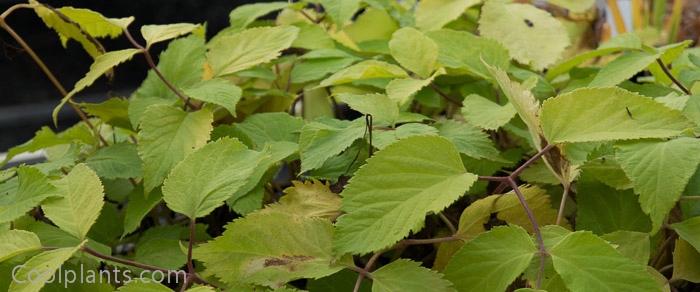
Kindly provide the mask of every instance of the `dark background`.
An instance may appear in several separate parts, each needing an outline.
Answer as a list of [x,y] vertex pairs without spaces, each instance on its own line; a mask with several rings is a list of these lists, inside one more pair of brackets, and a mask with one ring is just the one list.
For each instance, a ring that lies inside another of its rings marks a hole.
[[[51,112],[61,98],[61,96],[30,58],[6,32],[0,29],[0,153],[31,138],[36,130],[45,125],[51,125]],[[249,3],[271,1],[239,0],[142,0],[129,1],[94,0],[90,1],[42,1],[54,7],[71,6],[78,8],[87,8],[101,13],[107,17],[117,18],[131,16],[136,18],[130,27],[131,33],[141,42],[139,27],[145,24],[163,24],[180,22],[207,23],[207,31],[209,36],[227,26],[229,12],[237,6]],[[76,41],[69,41],[67,48],[63,48],[56,33],[45,26],[32,10],[22,9],[15,12],[5,21],[31,46],[58,78],[67,90],[71,89],[76,81],[83,77],[93,60]],[[104,77],[75,98],[79,100],[96,101],[112,96],[128,96],[140,83],[145,78],[148,67],[143,57],[136,56],[132,61],[119,66],[112,82],[107,82]],[[71,108],[65,106],[59,116],[59,128],[65,128],[79,120]],[[123,36],[117,39],[100,39],[107,51],[132,47]],[[0,0],[0,12],[15,4],[25,1]],[[156,44],[151,51],[156,57],[167,44]]]

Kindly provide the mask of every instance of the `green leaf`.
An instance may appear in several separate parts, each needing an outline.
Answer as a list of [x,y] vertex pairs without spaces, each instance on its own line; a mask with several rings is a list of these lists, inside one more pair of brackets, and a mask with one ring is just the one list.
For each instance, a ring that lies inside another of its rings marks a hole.
[[[493,195],[477,200],[464,209],[460,217],[458,228],[456,235],[464,240],[470,240],[485,231],[484,225],[488,222],[494,212],[497,219],[512,225],[517,225],[529,232],[534,232],[532,225],[516,194],[512,191],[505,194]],[[552,207],[550,197],[544,189],[536,186],[520,186],[520,190],[533,213],[538,223],[542,225],[555,224],[557,217],[557,210]],[[566,225],[565,221],[562,225]]]
[[[167,49],[160,55],[158,67],[157,67],[164,77],[177,88],[188,88],[200,82],[203,76],[206,50],[203,38],[192,34],[191,36],[175,40],[169,43]],[[128,111],[130,120],[134,128],[138,128],[143,114],[149,106],[156,104],[165,104],[172,105],[179,100],[178,96],[161,80],[153,70],[149,70],[148,75],[139,88],[132,95],[130,99]]]
[[583,88],[546,100],[543,105],[541,113],[542,128],[547,139],[551,143],[604,141],[649,138],[664,138],[679,135],[684,129],[692,127],[679,111],[672,110],[653,100],[619,88],[611,87],[607,88]]
[[97,57],[91,66],[89,72],[75,84],[73,89],[65,96],[62,99],[59,105],[55,107],[52,113],[54,124],[57,124],[58,111],[76,94],[92,84],[101,76],[107,73],[114,67],[131,59],[136,54],[142,52],[137,49],[125,49],[123,50],[108,52]]
[[330,220],[334,220],[341,214],[340,210],[341,200],[339,196],[331,191],[329,185],[315,180],[304,182],[292,181],[293,186],[284,190],[285,195],[281,197],[278,203],[272,204],[263,209],[260,213],[275,212],[280,212],[300,216],[325,218]]
[[404,78],[399,78],[391,80],[386,87],[386,92],[389,98],[390,99],[396,102],[402,107],[408,105],[413,100],[413,96],[419,91],[433,82],[434,79],[437,75],[445,73],[443,69],[439,69],[432,76],[426,79]]
[[181,227],[168,226],[152,228],[146,231],[136,244],[136,250],[133,257],[134,261],[146,264],[160,267],[171,270],[176,270],[186,264],[187,260],[187,249],[181,246],[181,238],[180,234],[187,234],[187,230]]
[[367,164],[355,173],[342,193],[342,209],[346,214],[338,218],[336,225],[337,233],[334,240],[336,250],[341,253],[363,254],[383,249],[395,243],[410,233],[419,231],[423,225],[425,215],[430,212],[439,212],[463,195],[477,179],[476,175],[466,172],[456,148],[447,139],[431,136],[416,136],[401,140],[383,149],[367,160]]
[[[303,59],[302,62],[295,65],[291,72],[291,83],[302,83],[321,79],[325,77],[329,74],[337,72],[349,66],[359,59],[355,57],[349,56],[337,57],[321,58]],[[315,53],[313,51],[308,54]]]
[[584,230],[589,230],[599,235],[620,230],[647,232],[651,231],[651,222],[648,216],[642,210],[638,202],[637,196],[630,190],[616,190],[590,178],[588,173],[585,170],[583,175],[579,180],[577,186],[577,205],[576,224],[577,228]]
[[133,279],[133,280],[122,286],[117,289],[117,291],[122,292],[172,292],[173,290],[164,285],[160,283],[155,281],[151,281],[150,279]]
[[667,141],[645,141],[634,143],[620,144],[616,157],[624,171],[633,183],[635,192],[639,195],[639,201],[643,211],[651,216],[653,226],[652,231],[658,230],[667,214],[674,206],[682,194],[683,190],[700,163],[700,157],[685,154],[700,151],[700,139],[683,137]]
[[558,63],[547,71],[546,76],[547,80],[552,80],[556,77],[569,71],[579,65],[591,59],[611,54],[617,52],[625,50],[641,49],[642,45],[642,41],[636,33],[631,32],[619,35],[604,43],[597,49],[585,52],[577,55]]
[[35,233],[22,230],[8,230],[0,232],[0,262],[8,260],[17,255],[41,249],[42,247],[40,240]]
[[85,160],[85,164],[95,171],[99,177],[108,179],[127,178],[137,178],[143,176],[142,163],[137,151],[136,145],[128,143],[116,143],[100,149],[96,153]]
[[347,104],[353,109],[363,114],[372,116],[374,123],[394,125],[399,116],[399,108],[397,103],[386,95],[374,93],[375,94],[350,94],[346,93],[338,95],[338,100]]
[[13,147],[8,150],[4,161],[0,162],[0,165],[3,165],[19,154],[26,152],[33,152],[54,146],[74,143],[72,142],[82,143],[90,145],[96,143],[96,141],[91,132],[84,123],[80,123],[59,134],[54,133],[49,127],[45,126],[36,132],[32,139],[20,145]]
[[444,279],[440,273],[434,271],[420,266],[420,263],[405,259],[398,259],[372,272],[372,292],[397,292],[401,291],[410,292],[430,291],[441,292],[451,292],[455,291],[450,282]]
[[561,56],[570,43],[568,33],[562,23],[547,12],[531,5],[518,3],[509,3],[504,0],[487,1],[482,8],[479,24],[479,30],[482,36],[494,39],[507,48],[513,58],[519,62],[530,66],[535,70],[539,71],[555,63]]
[[303,120],[285,113],[275,112],[277,113],[259,113],[248,117],[241,123],[235,124],[235,128],[240,131],[251,140],[253,149],[260,150],[269,142],[280,141],[293,142],[295,143],[299,141],[299,135],[304,124]]
[[264,157],[262,153],[249,150],[241,143],[236,140],[228,138],[223,138],[205,146],[189,155],[181,162],[174,167],[165,181],[163,187],[163,198],[169,208],[174,211],[185,215],[193,219],[204,216],[219,206],[235,192],[246,183],[255,168]]
[[491,75],[483,62],[502,69],[508,68],[510,61],[510,57],[507,50],[500,44],[492,39],[476,36],[468,32],[444,29],[430,32],[426,34],[438,45],[439,51],[438,62],[446,67],[467,70],[467,72],[478,77],[486,79],[490,79]]
[[616,250],[625,256],[636,261],[642,265],[646,265],[649,260],[651,244],[650,241],[650,235],[647,233],[631,231],[619,230],[614,232],[602,235],[601,238],[607,241],[616,247]]
[[82,247],[85,241],[78,246],[67,248],[61,248],[43,252],[31,258],[13,274],[13,279],[8,291],[17,292],[37,292],[53,277],[55,272]]
[[48,200],[41,206],[45,214],[55,225],[79,239],[84,240],[88,232],[99,216],[104,203],[103,199],[104,195],[103,187],[97,174],[84,164],[78,164],[64,177],[54,182],[53,183],[61,197]]
[[403,78],[408,76],[404,70],[397,66],[385,62],[373,60],[366,60],[339,71],[322,81],[319,86],[323,87],[327,86],[343,84],[361,80],[381,78]]
[[207,55],[208,62],[212,69],[215,76],[220,76],[232,74],[252,67],[256,65],[268,62],[279,57],[281,51],[291,46],[292,42],[296,39],[299,29],[293,26],[279,26],[275,27],[261,27],[248,29],[234,34],[221,36],[214,41],[209,43],[209,51]]
[[333,124],[327,124],[320,122],[311,122],[306,124],[302,129],[300,139],[300,143],[301,173],[321,167],[328,159],[339,154],[352,145],[354,141],[363,137],[365,133],[365,126],[364,119],[359,119],[352,122],[346,121],[333,120]]
[[[357,273],[348,269],[344,269],[332,275],[315,280],[309,280],[306,289],[310,292],[349,292],[349,287],[354,287],[357,277]],[[371,283],[368,281],[363,281],[358,292],[371,292]]]
[[95,58],[104,53],[104,48],[94,38],[108,37],[115,38],[119,36],[122,32],[134,19],[133,17],[121,18],[117,19],[113,18],[107,18],[97,12],[87,9],[68,7],[61,7],[56,10],[71,21],[69,22],[50,9],[33,0],[28,2],[34,4],[34,11],[40,17],[47,27],[52,28],[59,35],[62,44],[65,48],[68,40],[73,39],[80,43],[85,50],[91,57]]
[[195,150],[203,146],[209,138],[209,134],[212,128],[213,117],[211,112],[205,108],[196,112],[188,113],[178,108],[165,105],[153,105],[145,112],[141,125],[142,130],[138,134],[139,140],[138,151],[144,163],[144,191],[148,193],[161,184],[166,176],[175,165]]
[[573,291],[661,291],[660,287],[646,270],[645,266],[621,255],[607,242],[589,232],[578,231],[568,234],[558,243],[549,250],[555,269],[564,281],[568,289]]
[[56,190],[50,183],[47,177],[36,168],[25,166],[17,168],[17,174],[19,183],[16,191],[0,195],[0,223],[11,222],[20,217],[49,197],[56,196]]
[[206,80],[184,90],[184,94],[194,99],[221,106],[227,110],[232,116],[236,117],[236,105],[240,99],[243,91],[237,86],[226,79],[217,78],[215,79]]
[[515,109],[518,114],[525,123],[530,133],[532,139],[536,146],[540,144],[542,133],[539,116],[540,108],[539,102],[534,96],[531,91],[531,87],[511,80],[506,72],[499,68],[486,64],[485,65],[501,89]]
[[141,222],[151,210],[161,202],[162,198],[162,193],[157,189],[152,192],[147,196],[145,196],[142,187],[136,187],[129,195],[128,203],[125,208],[124,219],[124,229],[121,237],[123,237],[134,231],[140,226]]
[[282,9],[288,6],[290,4],[287,2],[270,2],[268,3],[261,3],[247,4],[239,6],[232,10],[229,15],[230,27],[234,29],[241,29],[245,28],[256,19],[271,13],[272,12]]
[[470,7],[480,3],[480,0],[425,0],[423,1],[419,1],[416,9],[415,16],[416,25],[422,30],[427,31],[439,29],[448,23],[458,18]]
[[446,120],[436,125],[436,127],[439,131],[439,135],[444,137],[451,141],[455,145],[459,152],[476,159],[480,159],[485,158],[491,160],[501,160],[499,152],[495,147],[487,134],[475,127],[465,123],[458,122],[454,120]]
[[677,232],[679,236],[693,246],[696,250],[700,251],[700,217],[693,217],[682,222],[671,224],[672,228]]
[[700,252],[685,240],[681,239],[676,239],[673,254],[673,274],[672,279],[681,279],[696,283],[700,283]]
[[534,242],[525,230],[516,226],[498,226],[466,243],[451,259],[444,270],[445,278],[453,283],[457,291],[504,291],[528,266],[537,251]]
[[589,85],[591,87],[603,87],[614,86],[633,77],[634,75],[643,70],[656,61],[659,55],[655,54],[651,54],[643,51],[632,51],[621,56],[612,61],[600,70],[593,80]]
[[325,11],[328,15],[339,28],[341,28],[347,24],[351,19],[355,13],[359,8],[360,0],[319,0],[319,2],[323,7]]
[[419,31],[413,28],[405,27],[395,31],[389,43],[389,47],[392,55],[396,61],[404,67],[424,78],[426,78],[433,72],[437,65],[438,53],[438,47],[436,43]]
[[466,121],[476,126],[489,130],[495,130],[506,124],[516,115],[516,111],[512,104],[508,103],[504,105],[500,105],[481,96],[476,94],[470,94],[463,101],[463,106],[461,112]]
[[84,111],[90,115],[97,117],[104,122],[110,125],[126,129],[130,129],[132,128],[130,123],[128,113],[129,101],[121,98],[112,98],[100,103],[80,103],[79,105]]
[[572,12],[577,13],[583,13],[592,8],[595,3],[595,0],[547,0],[547,2],[558,6],[566,9]]
[[398,126],[398,127],[385,130],[379,130],[377,129],[373,130],[373,139],[372,143],[374,147],[381,150],[394,143],[402,139],[414,136],[419,136],[438,135],[438,129],[428,125],[416,123],[408,123]]
[[174,24],[156,25],[145,25],[141,27],[141,33],[147,44],[147,48],[151,46],[156,43],[172,39],[188,34],[200,27],[200,25],[188,23],[172,23]]
[[[341,268],[331,265],[335,260],[332,250],[333,227],[330,221],[320,218],[296,216],[284,213],[271,212],[266,214],[253,213],[244,218],[238,219],[228,224],[223,235],[196,248],[194,252],[195,258],[204,263],[205,269],[226,284],[247,283],[278,287],[289,281],[302,278],[320,278],[337,272]],[[276,244],[260,244],[272,241]]]

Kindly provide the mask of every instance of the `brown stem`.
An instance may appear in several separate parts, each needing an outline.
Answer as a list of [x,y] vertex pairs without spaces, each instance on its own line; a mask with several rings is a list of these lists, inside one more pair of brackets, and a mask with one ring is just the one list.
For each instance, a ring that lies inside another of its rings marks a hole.
[[533,230],[535,234],[538,245],[540,260],[538,272],[536,280],[536,284],[535,288],[538,289],[541,287],[542,278],[544,274],[545,263],[545,259],[547,252],[545,248],[543,238],[537,221],[523,194],[522,194],[513,178],[509,177],[508,181],[525,211],[533,227]]
[[438,87],[435,85],[431,83],[430,86],[434,91],[435,91],[442,97],[449,102],[454,104],[458,106],[462,106],[462,102],[459,101],[453,98],[444,92]]
[[514,179],[515,178],[519,176],[525,169],[535,162],[541,157],[554,147],[554,144],[549,144],[543,148],[537,153],[534,155],[510,174],[510,177]]
[[679,198],[681,199],[679,200],[700,200],[700,196],[683,196]]
[[189,241],[188,246],[187,261],[187,265],[188,273],[190,274],[194,274],[195,270],[194,269],[192,257],[193,251],[193,245],[195,238],[194,239],[196,228],[195,219],[191,219],[190,221],[189,228]]
[[567,185],[565,185],[560,204],[558,212],[556,221],[556,225],[560,225],[561,222],[563,218],[564,210],[566,206],[566,201],[568,197],[570,187]]
[[451,232],[452,234],[456,234],[457,233],[457,229],[455,226],[448,217],[441,212],[439,213],[438,214],[439,218],[442,220]]
[[190,99],[179,90],[168,80],[165,77],[162,73],[158,68],[148,49],[143,46],[136,41],[130,33],[128,29],[123,30],[125,35],[131,44],[142,52],[149,66],[167,87],[174,93],[184,102],[185,106],[195,110],[197,108],[191,104]]
[[106,255],[92,249],[86,246],[85,246],[80,249],[89,254],[101,259],[118,263],[146,270],[153,271],[159,271],[169,275],[169,274],[182,275],[182,273],[178,273],[177,271],[173,271],[163,268],[146,264],[141,263],[134,261],[115,257],[110,255]]
[[[32,5],[19,4],[11,7],[0,15],[0,25],[27,53],[46,76],[53,85],[62,96],[66,96],[68,93],[52,72],[30,46],[25,42],[23,38],[16,33],[5,21],[6,18],[11,12],[21,8],[32,8]],[[103,143],[105,146],[109,144],[99,133],[90,121],[85,112],[69,100],[69,104],[78,115],[83,122],[96,134],[101,143]]]
[[[354,287],[353,292],[358,292],[365,277],[372,279],[372,276],[370,272],[376,262],[384,251],[385,250],[374,253],[370,258],[365,266],[365,268],[361,269],[358,268],[360,270],[352,269],[358,272],[359,274]],[[356,268],[358,267],[352,266]]]
[[453,236],[435,238],[423,239],[405,239],[399,242],[398,245],[420,245],[431,244],[447,242],[452,241],[459,240],[461,239],[457,237],[453,235]]
[[664,73],[668,78],[672,80],[672,82],[680,88],[685,94],[690,95],[692,94],[690,90],[686,87],[678,80],[674,77],[667,67],[660,58],[657,58],[656,61],[657,63],[661,68]]

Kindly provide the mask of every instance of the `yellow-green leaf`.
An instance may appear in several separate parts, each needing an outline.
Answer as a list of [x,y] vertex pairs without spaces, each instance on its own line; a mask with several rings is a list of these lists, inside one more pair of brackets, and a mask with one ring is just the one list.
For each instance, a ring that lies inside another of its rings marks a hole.
[[389,44],[391,54],[402,66],[426,79],[432,73],[436,66],[438,57],[438,47],[433,40],[429,38],[419,31],[413,28],[407,27],[398,30],[393,34]]
[[62,99],[59,105],[54,108],[52,115],[54,124],[57,124],[57,116],[59,111],[71,98],[73,96],[87,87],[91,85],[101,76],[109,71],[114,67],[128,60],[141,51],[137,49],[125,49],[123,50],[108,52],[98,56],[90,67],[90,69],[86,75],[75,84],[73,89]]
[[84,164],[78,164],[63,178],[54,182],[57,192],[61,197],[49,199],[42,206],[46,216],[48,218],[61,229],[69,233],[79,239],[85,239],[88,232],[99,216],[104,203],[104,192],[102,184],[96,173]]
[[141,27],[141,33],[147,44],[147,47],[149,47],[156,43],[179,37],[180,36],[185,35],[200,27],[200,25],[188,23],[173,23],[175,24],[157,25],[145,25]]
[[546,11],[539,9],[532,5],[519,3],[509,3],[505,0],[489,0],[483,5],[479,22],[479,30],[482,36],[494,39],[507,48],[513,58],[519,62],[530,66],[534,69],[539,71],[555,63],[561,56],[566,48],[570,43],[568,34],[564,25]]
[[222,36],[209,43],[209,51],[207,55],[208,62],[212,69],[215,76],[220,76],[232,74],[252,67],[256,65],[268,62],[279,57],[281,51],[290,47],[292,43],[297,37],[299,29],[293,26],[278,26],[276,27],[261,27],[248,29],[234,34]]
[[543,105],[541,114],[542,126],[545,136],[550,143],[604,141],[649,138],[664,138],[678,135],[685,129],[693,127],[679,111],[671,109],[653,100],[619,88],[610,87],[608,88],[583,88],[546,100]]

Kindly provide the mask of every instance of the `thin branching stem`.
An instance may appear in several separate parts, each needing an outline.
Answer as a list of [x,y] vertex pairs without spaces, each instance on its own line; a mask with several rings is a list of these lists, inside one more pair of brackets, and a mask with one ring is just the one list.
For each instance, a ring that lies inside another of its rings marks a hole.
[[529,206],[524,196],[518,187],[517,183],[511,178],[509,178],[509,183],[512,188],[525,211],[527,216],[531,223],[534,231],[538,246],[539,254],[540,258],[539,267],[536,280],[535,288],[538,289],[541,287],[542,278],[544,274],[545,263],[545,259],[547,255],[543,239],[539,225],[536,219],[532,210]]
[[556,225],[560,225],[561,221],[563,220],[564,214],[564,210],[566,206],[566,202],[568,198],[570,186],[566,185],[564,185],[564,190],[561,199],[556,221]]
[[658,65],[659,65],[666,76],[687,95],[691,95],[692,94],[690,90],[682,84],[679,80],[675,78],[668,68],[660,58],[657,58],[656,61]]
[[[43,61],[36,53],[26,42],[22,37],[18,34],[6,23],[6,19],[12,12],[22,8],[33,8],[33,6],[28,4],[17,4],[9,8],[0,15],[0,25],[23,49],[46,76],[55,88],[63,97],[69,94],[53,73]],[[105,139],[96,129],[85,112],[71,101],[67,103],[78,115],[83,122],[95,133],[99,140],[104,146],[109,145]]]
[[124,29],[124,34],[131,44],[142,52],[145,58],[148,65],[168,88],[184,102],[185,106],[195,110],[197,108],[190,102],[190,98],[183,93],[165,77],[162,73],[158,68],[148,49],[137,42],[130,33],[128,29]]
[[455,226],[448,217],[441,212],[439,213],[438,214],[439,218],[442,220],[451,232],[452,234],[456,234],[457,233],[457,229]]

